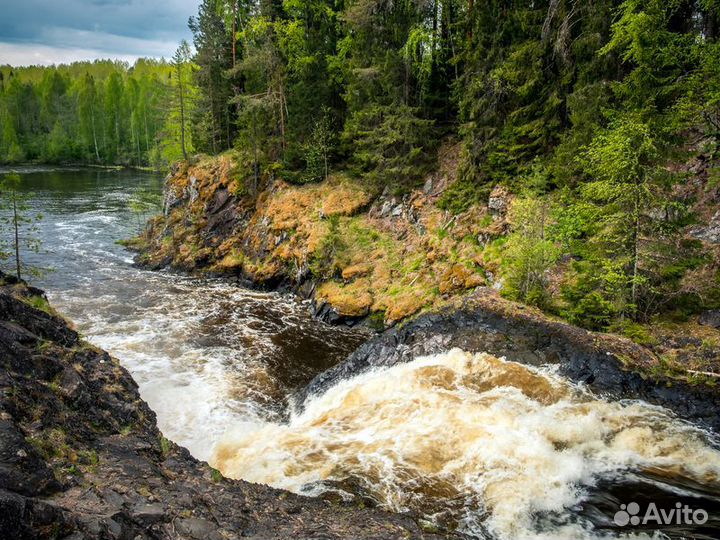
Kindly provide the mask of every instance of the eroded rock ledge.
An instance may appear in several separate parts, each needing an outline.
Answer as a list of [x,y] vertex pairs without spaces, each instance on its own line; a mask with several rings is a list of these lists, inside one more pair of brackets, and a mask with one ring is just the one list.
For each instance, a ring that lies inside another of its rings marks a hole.
[[224,479],[206,464],[197,461],[184,449],[164,439],[156,426],[155,416],[138,394],[138,389],[128,372],[106,353],[89,345],[62,319],[52,312],[40,290],[28,288],[0,274],[0,538],[17,540],[46,538],[85,539],[191,539],[218,540],[232,538],[297,539],[362,539],[441,538],[434,534],[424,533],[411,517],[302,497],[263,486]]
[[361,346],[343,362],[317,376],[296,398],[300,406],[309,395],[320,393],[336,382],[375,367],[387,367],[422,356],[440,353],[456,347],[469,352],[485,352],[530,365],[557,363],[560,373],[575,381],[585,383],[596,393],[618,399],[640,399],[669,408],[682,418],[716,431],[720,431],[720,392],[717,387],[666,378],[660,373],[653,373],[658,360],[651,351],[622,337],[590,332],[565,323],[551,320],[536,310],[509,302],[482,290],[463,300],[461,305],[422,315],[405,324],[387,331]]

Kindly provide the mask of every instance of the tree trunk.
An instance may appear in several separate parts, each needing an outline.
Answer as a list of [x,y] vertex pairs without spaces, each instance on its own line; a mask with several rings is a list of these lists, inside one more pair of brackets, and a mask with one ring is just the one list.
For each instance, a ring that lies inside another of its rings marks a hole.
[[632,261],[633,266],[632,273],[631,299],[634,306],[636,307],[637,303],[637,279],[639,267],[639,250],[640,228],[640,196],[639,192],[640,186],[637,184],[634,203],[634,212],[633,216],[634,222],[632,237],[633,246]]
[[21,280],[21,264],[20,260],[19,239],[19,235],[18,214],[17,209],[16,194],[14,190],[12,191],[13,209],[14,239],[14,243],[16,264],[16,275],[18,280]]
[[118,160],[120,156],[120,139],[119,118],[119,114],[116,110],[115,117],[115,122],[116,144],[116,160]]
[[142,162],[141,156],[140,139],[139,128],[134,131],[136,131],[135,136],[136,146],[137,152],[138,166],[141,166]]
[[256,196],[259,186],[259,173],[258,152],[258,148],[257,141],[258,137],[257,132],[257,120],[253,113],[252,122],[252,134],[253,156],[253,169],[254,177],[253,192],[253,196]]
[[232,147],[232,143],[230,133],[230,107],[226,105],[225,107],[226,127],[226,149],[230,149]]
[[146,104],[143,110],[145,139],[146,145],[146,151],[149,155],[149,137],[147,121],[147,106]]
[[211,84],[209,85],[210,103],[210,109],[211,129],[212,133],[211,134],[212,150],[213,154],[217,154],[217,141],[216,110],[216,106],[214,94],[213,90],[214,86],[211,78]]
[[187,156],[185,140],[185,123],[184,100],[184,91],[183,87],[181,66],[178,64],[178,82],[180,102],[181,135],[181,146],[183,157],[183,159],[187,161]]
[[237,10],[238,4],[237,0],[233,0],[233,7],[232,36],[232,67],[235,68],[236,66],[236,45],[237,23]]
[[91,106],[91,120],[93,135],[93,139],[96,158],[97,162],[101,162],[100,161],[98,146],[96,132],[94,114],[94,107]]
[[281,149],[284,151],[286,147],[285,132],[285,117],[284,88],[281,83],[279,86],[279,95],[278,99],[279,107],[280,120],[281,140]]
[[468,45],[470,45],[472,41],[473,35],[473,28],[472,26],[473,22],[473,18],[474,0],[468,0],[468,7],[467,14],[468,28],[467,33]]

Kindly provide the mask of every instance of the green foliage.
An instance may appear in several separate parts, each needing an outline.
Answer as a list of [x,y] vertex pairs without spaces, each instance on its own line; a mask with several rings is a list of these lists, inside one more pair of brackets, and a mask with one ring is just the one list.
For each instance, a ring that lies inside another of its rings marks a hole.
[[353,142],[353,161],[359,173],[364,175],[370,183],[376,186],[390,185],[398,189],[407,189],[428,170],[431,158],[430,130],[433,121],[420,119],[417,115],[417,110],[406,106],[374,106],[357,112],[347,122],[343,136],[346,142]]
[[546,201],[535,199],[523,199],[514,202],[510,213],[509,220],[512,226],[512,231],[503,247],[502,264],[505,294],[513,298],[538,306],[547,306],[550,300],[547,291],[548,273],[559,258],[560,252],[556,244],[547,238],[546,233],[550,210]]
[[596,266],[613,262],[613,268],[618,274],[618,282],[624,283],[627,289],[617,293],[621,297],[622,313],[636,317],[643,304],[652,293],[647,274],[649,252],[645,239],[653,222],[647,215],[648,210],[662,205],[661,171],[657,164],[658,150],[651,128],[636,115],[622,115],[613,121],[608,129],[600,131],[585,152],[579,159],[590,178],[582,187],[580,193],[584,200],[596,208],[596,229],[592,239],[594,253],[590,256],[596,259]]
[[47,299],[42,296],[38,295],[28,297],[26,301],[31,306],[35,308],[50,314],[54,314],[54,313]]
[[171,66],[164,61],[140,59],[132,67],[125,63],[104,61],[82,62],[52,67],[0,68],[0,163],[16,163],[26,161],[61,162],[167,166],[170,160],[177,159],[177,154],[167,153],[163,156],[162,149],[174,138]]
[[234,108],[231,104],[233,77],[225,76],[233,66],[231,41],[234,37],[229,35],[224,18],[217,8],[217,0],[203,0],[200,4],[197,17],[190,17],[189,25],[196,51],[194,60],[198,68],[194,73],[194,81],[200,90],[197,94],[191,116],[192,120],[191,127],[193,141],[196,148],[202,152],[219,153],[232,147],[236,131],[233,120],[235,116]]
[[323,238],[321,244],[310,262],[310,269],[315,276],[323,278],[329,278],[334,277],[338,270],[338,259],[345,250],[347,246],[340,230],[340,216],[336,215],[330,215],[327,220],[328,228],[327,232]]
[[577,301],[570,309],[566,310],[564,314],[570,322],[591,330],[607,330],[611,322],[618,314],[618,312],[610,301],[606,300],[600,292],[596,291],[592,291],[587,294],[580,297]]
[[172,443],[165,437],[161,435],[159,438],[159,441],[160,447],[163,457],[168,457],[172,449]]
[[318,181],[326,179],[329,173],[329,162],[334,144],[335,134],[332,128],[329,108],[324,107],[321,112],[321,116],[314,124],[312,133],[309,140],[305,146],[305,153],[306,169],[304,177],[304,181],[311,182]]
[[462,177],[455,182],[446,189],[438,203],[439,208],[449,211],[454,214],[460,213],[466,210],[471,206],[477,204],[481,204],[487,201],[491,191],[491,184],[479,184],[471,180],[466,177]]
[[609,330],[613,332],[621,334],[631,339],[635,342],[642,345],[652,345],[656,342],[649,333],[646,327],[640,324],[625,319],[616,322],[609,326]]
[[211,477],[213,481],[213,482],[218,483],[222,481],[223,480],[223,476],[221,472],[217,469],[210,467],[211,471]]

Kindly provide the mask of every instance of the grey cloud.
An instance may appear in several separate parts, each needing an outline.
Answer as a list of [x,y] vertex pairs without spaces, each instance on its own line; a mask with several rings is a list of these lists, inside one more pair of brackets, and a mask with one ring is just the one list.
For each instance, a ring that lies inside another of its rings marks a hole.
[[0,42],[18,45],[35,45],[47,48],[98,50],[116,56],[152,56],[169,55],[180,39],[188,38],[187,19],[197,11],[197,0],[62,0],[58,1],[36,0],[0,0]]

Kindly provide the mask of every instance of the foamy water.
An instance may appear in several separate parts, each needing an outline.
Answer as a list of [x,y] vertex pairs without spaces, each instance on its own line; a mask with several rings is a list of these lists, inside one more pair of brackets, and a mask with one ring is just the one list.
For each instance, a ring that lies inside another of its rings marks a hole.
[[189,449],[194,456],[205,460],[228,425],[256,426],[283,415],[288,394],[343,357],[364,339],[357,332],[331,327],[311,318],[307,305],[289,296],[248,290],[217,280],[199,279],[166,272],[152,272],[132,267],[132,254],[115,242],[136,234],[144,216],[134,215],[127,206],[131,194],[138,189],[159,191],[161,180],[156,176],[133,172],[46,170],[27,169],[22,177],[35,194],[33,205],[45,215],[39,225],[44,251],[38,256],[29,253],[26,260],[55,268],[36,283],[45,289],[54,307],[73,321],[85,339],[113,354],[133,374],[142,396],[157,414],[158,424],[165,436]]
[[[309,317],[306,304],[282,295],[249,291],[225,283],[133,268],[131,255],[114,241],[135,234],[140,219],[127,209],[128,195],[135,189],[159,189],[160,179],[137,173],[37,171],[24,176],[37,195],[34,205],[46,215],[40,225],[45,251],[40,261],[57,269],[37,283],[46,289],[54,306],[74,321],[84,337],[117,357],[139,384],[141,394],[155,412],[164,435],[220,468],[225,474],[313,495],[330,489],[348,497],[360,493],[392,510],[411,510],[440,525],[463,530],[478,538],[519,539],[640,538],[628,530],[600,529],[617,508],[611,504],[641,495],[667,493],[703,504],[720,501],[718,452],[707,434],[675,419],[664,410],[637,402],[607,402],[566,381],[549,368],[535,369],[485,355],[470,355],[458,350],[355,376],[308,400],[303,413],[287,415],[288,396],[319,372],[339,361],[364,338],[346,329],[329,327]],[[606,515],[599,519],[586,511],[593,504]],[[702,538],[718,537],[713,531]]]
[[[264,483],[298,492],[318,490],[318,481],[357,481],[385,506],[396,511],[421,509],[431,519],[451,503],[461,528],[480,537],[487,532],[501,539],[602,538],[602,533],[593,533],[591,524],[578,522],[575,514],[585,492],[600,479],[621,475],[624,471],[650,469],[689,478],[717,487],[720,476],[720,453],[711,445],[706,433],[672,418],[666,411],[640,402],[612,403],[597,398],[553,373],[552,369],[535,369],[484,354],[471,354],[456,349],[444,354],[420,358],[409,363],[372,371],[337,384],[322,395],[310,398],[304,411],[286,423],[268,424],[249,431],[246,426],[228,431],[210,461],[227,476]],[[552,525],[538,525],[537,516],[554,516]]]

